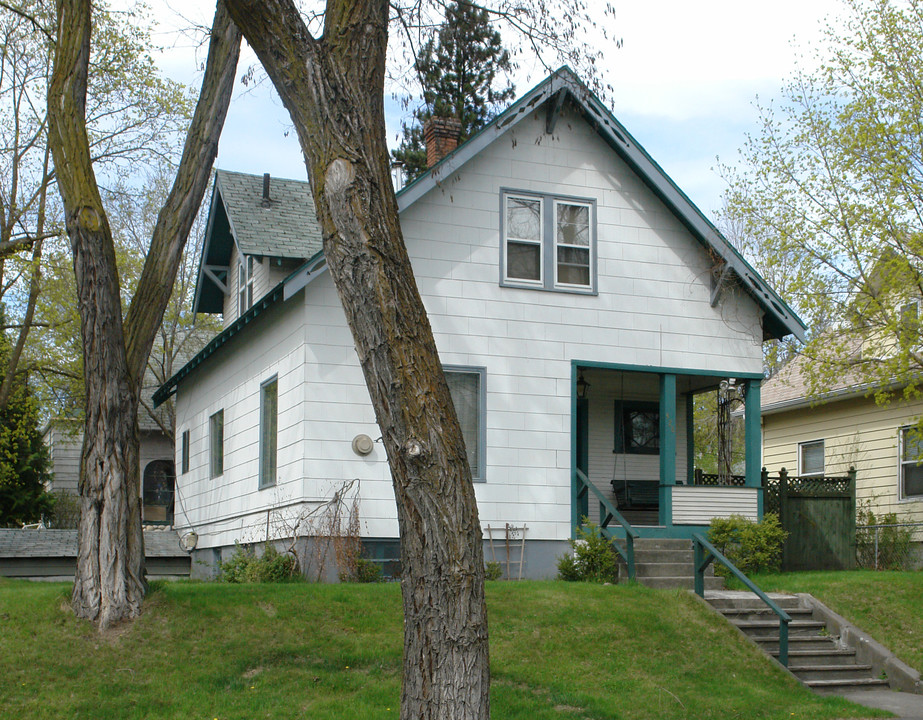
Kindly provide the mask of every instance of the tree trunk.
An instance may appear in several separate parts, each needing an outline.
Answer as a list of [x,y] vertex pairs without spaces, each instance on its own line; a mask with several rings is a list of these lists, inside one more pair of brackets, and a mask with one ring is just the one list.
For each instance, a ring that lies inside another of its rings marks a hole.
[[144,367],[172,287],[181,254],[195,214],[204,194],[231,94],[241,38],[220,0],[217,6],[202,89],[172,192],[158,219],[152,243],[128,316],[123,325],[117,266],[111,233],[93,172],[85,123],[85,109],[91,33],[91,3],[87,0],[57,0],[58,30],[54,65],[48,96],[49,141],[65,210],[65,222],[73,253],[83,344],[86,408],[80,481],[81,509],[78,537],[78,558],[72,602],[77,616],[97,621],[101,629],[139,614],[145,589],[143,536],[141,522],[138,410]]
[[388,0],[329,0],[322,41],[312,38],[290,0],[227,0],[229,11],[262,62],[292,117],[305,157],[323,234],[326,259],[349,323],[388,455],[396,498],[401,541],[403,607],[405,619],[401,718],[489,718],[489,668],[481,532],[464,442],[403,240],[389,172],[383,106],[383,90],[388,14]]

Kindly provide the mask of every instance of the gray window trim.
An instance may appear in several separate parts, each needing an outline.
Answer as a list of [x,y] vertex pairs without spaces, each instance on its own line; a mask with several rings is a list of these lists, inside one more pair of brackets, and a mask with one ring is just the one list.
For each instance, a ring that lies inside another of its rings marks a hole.
[[190,452],[190,430],[187,429],[182,432],[181,439],[181,474],[185,474],[189,472]]
[[448,365],[443,365],[443,372],[448,373],[460,373],[475,374],[479,375],[478,410],[478,460],[479,472],[477,476],[472,476],[473,482],[486,482],[486,447],[487,435],[486,378],[487,372],[486,367],[480,366]]
[[[573,196],[563,194],[526,191],[509,188],[500,188],[500,253],[499,284],[503,287],[540,290],[573,294],[598,295],[598,236],[597,201],[593,198]],[[541,201],[542,215],[541,281],[537,282],[508,278],[506,270],[507,246],[506,228],[507,218],[507,198],[537,199]],[[588,206],[590,210],[590,283],[589,287],[556,283],[557,272],[555,219],[556,205],[561,202]]]
[[[279,394],[277,373],[260,384],[259,453],[259,465],[258,469],[259,483],[258,487],[260,490],[275,486],[277,482],[278,472],[278,404]],[[272,478],[264,477],[264,464],[268,448],[265,446],[264,439],[265,404],[266,400],[266,390],[270,385],[275,385],[276,400],[275,417],[275,432],[272,439],[272,450],[276,458],[273,469]]]
[[[224,410],[222,408],[209,416],[209,474],[211,478],[215,478],[219,477],[223,474],[224,466]],[[219,419],[220,421],[220,433],[218,432],[219,428]]]
[[[798,476],[813,477],[823,477],[826,472],[826,455],[825,442],[823,438],[798,443],[797,459],[798,471]],[[823,449],[823,470],[820,472],[805,473],[803,467],[803,447],[820,444]]]
[[911,429],[914,425],[904,425],[899,428],[898,435],[898,481],[897,496],[899,502],[919,502],[923,499],[923,495],[916,494],[912,495],[907,495],[904,491],[905,487],[904,470],[905,466],[914,461],[905,462],[903,458],[904,452],[904,436],[905,432]]

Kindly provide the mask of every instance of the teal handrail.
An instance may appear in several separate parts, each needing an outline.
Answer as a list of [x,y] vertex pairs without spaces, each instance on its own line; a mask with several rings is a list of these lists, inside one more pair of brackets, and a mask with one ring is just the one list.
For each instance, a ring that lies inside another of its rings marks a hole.
[[[596,496],[599,502],[599,529],[608,539],[627,565],[629,580],[635,581],[634,540],[640,536],[629,522],[621,515],[615,507],[589,479],[580,469],[575,469],[576,491],[574,500],[575,506],[577,502],[590,492]],[[608,526],[612,520],[618,522],[625,531],[626,545],[624,549],[614,542],[615,538]]]
[[755,593],[779,618],[779,661],[783,666],[788,667],[788,634],[791,617],[711,544],[699,532],[692,535],[694,552],[694,584],[696,594],[704,598],[704,573],[710,563],[716,560],[722,563],[739,580],[749,589]]

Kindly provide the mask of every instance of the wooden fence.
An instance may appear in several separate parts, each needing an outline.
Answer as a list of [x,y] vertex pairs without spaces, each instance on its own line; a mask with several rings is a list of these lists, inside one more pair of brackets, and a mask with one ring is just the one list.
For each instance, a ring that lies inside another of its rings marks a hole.
[[776,477],[771,477],[763,469],[764,511],[777,513],[784,529],[789,533],[783,549],[782,567],[783,571],[853,569],[856,563],[856,471],[852,467],[845,477],[807,477],[789,476],[784,467]]

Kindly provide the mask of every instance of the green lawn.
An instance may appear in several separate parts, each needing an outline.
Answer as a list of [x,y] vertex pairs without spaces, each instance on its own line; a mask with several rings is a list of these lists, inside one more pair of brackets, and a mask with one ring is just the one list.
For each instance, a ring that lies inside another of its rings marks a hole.
[[810,593],[894,652],[899,658],[923,674],[923,572],[872,571],[858,570],[838,572],[804,572],[757,576],[753,578],[763,590],[772,590]]
[[[178,583],[156,585],[139,620],[101,637],[68,610],[68,585],[0,581],[0,715],[4,718],[181,718],[185,720],[238,718],[397,719],[400,688],[401,606],[399,585],[241,585]],[[492,665],[492,716],[495,720],[703,718],[858,718],[876,714],[838,699],[816,697],[784,674],[688,593],[655,591],[637,586],[603,586],[556,582],[488,583]]]

